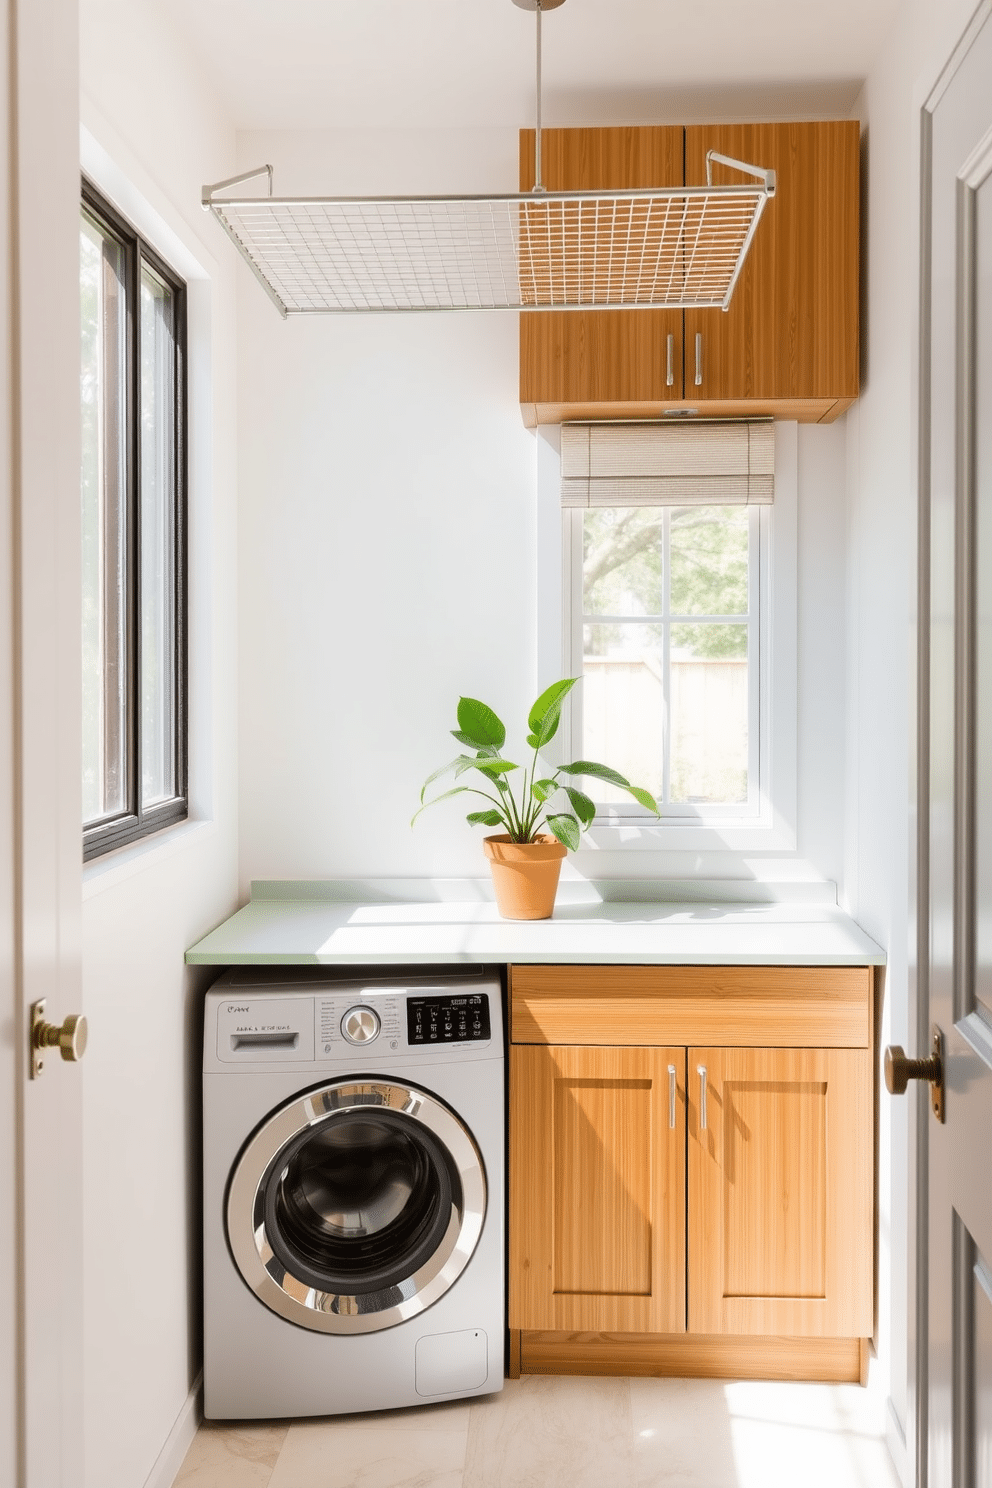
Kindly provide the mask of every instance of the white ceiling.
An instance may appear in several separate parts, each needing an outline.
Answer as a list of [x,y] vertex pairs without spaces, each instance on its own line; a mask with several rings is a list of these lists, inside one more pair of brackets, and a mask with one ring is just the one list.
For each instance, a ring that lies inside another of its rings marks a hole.
[[[169,0],[168,15],[182,26],[237,126],[242,129],[372,127],[518,126],[534,121],[534,15],[507,0]],[[901,0],[688,0],[571,0],[544,16],[544,122],[566,124],[730,117],[753,98],[767,117],[848,112]]]

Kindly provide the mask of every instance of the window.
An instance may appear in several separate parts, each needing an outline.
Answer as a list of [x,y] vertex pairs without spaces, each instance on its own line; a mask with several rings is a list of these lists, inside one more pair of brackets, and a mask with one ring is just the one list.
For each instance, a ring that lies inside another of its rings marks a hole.
[[[773,723],[769,692],[772,653],[769,590],[776,434],[771,423],[701,421],[690,425],[563,425],[558,489],[563,550],[563,658],[566,675],[582,675],[583,685],[572,693],[566,727],[570,757],[600,760],[651,791],[658,801],[666,837],[676,828],[763,828],[781,825],[781,812],[771,806],[769,775]],[[603,808],[600,821],[651,826],[652,819],[623,794],[589,779],[585,786]],[[775,724],[782,764],[787,745],[781,710]],[[787,645],[777,641],[784,705]],[[783,589],[781,619],[788,613]]]
[[88,183],[84,182],[80,225],[83,758],[83,830],[85,860],[151,833],[187,816],[186,737],[185,482],[185,286]]
[[[655,795],[664,816],[751,816],[757,813],[759,794],[759,586],[763,512],[757,507],[691,505],[572,510],[565,513],[571,562],[571,674],[585,678],[572,714],[573,746],[578,757],[603,761]],[[600,785],[598,800],[628,806],[624,793]]]

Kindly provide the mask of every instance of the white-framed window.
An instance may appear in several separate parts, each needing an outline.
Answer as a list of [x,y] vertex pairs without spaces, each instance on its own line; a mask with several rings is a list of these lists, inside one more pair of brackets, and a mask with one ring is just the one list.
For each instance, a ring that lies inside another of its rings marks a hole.
[[[769,510],[758,506],[694,505],[686,506],[570,508],[564,511],[563,549],[569,581],[566,605],[566,675],[583,676],[569,717],[572,757],[605,762],[656,797],[663,817],[685,819],[729,818],[756,819],[760,811],[762,747],[762,575],[767,566]],[[595,799],[630,816],[639,810],[623,792],[589,781]]]
[[545,685],[561,674],[583,678],[563,719],[561,757],[599,760],[655,793],[662,816],[654,819],[628,797],[587,778],[583,785],[601,807],[587,842],[592,848],[795,849],[796,749],[796,551],[797,451],[796,424],[776,424],[763,431],[774,447],[774,502],[759,488],[753,505],[728,478],[725,499],[706,500],[706,483],[690,479],[680,502],[677,472],[654,486],[635,474],[631,501],[622,484],[605,477],[594,446],[580,483],[574,480],[574,452],[561,462],[561,429],[544,428],[539,433],[538,496],[539,611],[538,684]]

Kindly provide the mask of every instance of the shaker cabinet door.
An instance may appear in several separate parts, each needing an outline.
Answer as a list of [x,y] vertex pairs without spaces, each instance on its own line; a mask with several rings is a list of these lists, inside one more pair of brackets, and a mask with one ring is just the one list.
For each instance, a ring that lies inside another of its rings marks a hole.
[[[683,396],[682,311],[658,310],[622,311],[523,312],[520,316],[520,403],[546,406],[541,422],[549,422],[548,408],[569,404],[571,418],[585,404],[590,412],[608,403],[629,404],[679,401]],[[547,190],[611,190],[683,185],[684,132],[682,126],[643,126],[542,130],[542,180]],[[534,130],[522,130],[520,140],[520,190],[529,192],[534,182]],[[594,258],[596,244],[579,244],[574,251]]]
[[510,1048],[509,1326],[513,1329],[679,1333],[685,1330],[685,1048],[609,1048],[535,1045]]
[[[727,311],[687,311],[685,315],[685,397],[706,402],[732,400],[797,404],[794,416],[802,416],[801,404],[807,400],[827,408],[836,400],[846,405],[858,395],[859,239],[859,127],[857,121],[700,126],[686,127],[686,178],[689,183],[705,181],[707,150],[777,171],[777,193],[766,205]],[[741,181],[740,174],[714,163],[713,183],[723,186]]]
[[690,1048],[688,1052],[688,1325],[693,1333],[865,1338],[872,1333],[873,1217],[872,1205],[873,1121],[871,1054],[869,1050]]

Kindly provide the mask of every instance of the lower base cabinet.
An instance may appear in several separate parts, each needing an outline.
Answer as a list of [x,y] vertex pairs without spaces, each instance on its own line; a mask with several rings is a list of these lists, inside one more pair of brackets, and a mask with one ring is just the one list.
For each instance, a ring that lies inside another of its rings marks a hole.
[[[871,968],[703,968],[527,967],[511,969],[509,1228],[509,1318],[512,1357],[528,1372],[651,1373],[843,1379],[862,1378],[873,1324],[874,1190],[873,996]],[[817,1047],[800,1046],[804,1028],[817,1034]],[[712,1038],[722,1010],[727,1015],[720,1043]]]

